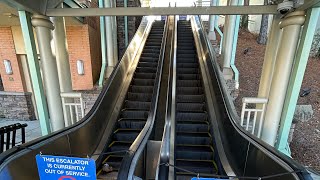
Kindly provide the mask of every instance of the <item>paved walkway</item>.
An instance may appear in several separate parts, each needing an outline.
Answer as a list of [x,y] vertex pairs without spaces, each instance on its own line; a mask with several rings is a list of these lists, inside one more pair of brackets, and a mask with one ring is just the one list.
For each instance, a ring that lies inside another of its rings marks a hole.
[[[25,124],[29,125],[26,128],[25,132],[26,136],[26,142],[30,141],[42,136],[41,133],[40,124],[38,120],[32,121],[26,121],[12,120],[4,119],[0,118],[0,127],[1,127],[17,123]],[[16,139],[17,143],[19,144],[21,141],[21,130],[17,130]]]

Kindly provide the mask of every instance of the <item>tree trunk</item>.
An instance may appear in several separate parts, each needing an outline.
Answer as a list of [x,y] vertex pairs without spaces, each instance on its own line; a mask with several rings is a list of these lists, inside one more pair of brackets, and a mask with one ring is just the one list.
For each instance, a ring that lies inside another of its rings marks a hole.
[[267,42],[267,38],[268,26],[268,15],[262,15],[260,30],[260,32],[257,40],[258,44],[264,44],[264,46]]
[[[240,27],[245,30],[249,30],[248,29],[249,16],[246,14],[247,15],[242,15],[241,20],[241,22]],[[244,0],[244,6],[249,6],[249,0]]]
[[[268,25],[268,15],[264,15],[266,14],[262,15],[260,30],[260,32],[257,40],[258,44],[264,44],[264,46],[267,42]],[[265,5],[267,5],[268,1],[266,0],[264,2]]]

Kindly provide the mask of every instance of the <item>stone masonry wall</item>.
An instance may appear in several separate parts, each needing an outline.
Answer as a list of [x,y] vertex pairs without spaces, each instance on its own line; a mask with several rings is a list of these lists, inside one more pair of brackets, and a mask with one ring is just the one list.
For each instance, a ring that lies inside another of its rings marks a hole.
[[[118,16],[117,19],[117,23],[118,41],[118,51],[119,59],[122,58],[123,55],[126,49],[125,43],[124,28],[124,16]],[[136,16],[128,16],[128,42],[129,44],[134,35],[136,31],[139,26],[141,21],[141,17],[140,16],[134,17]],[[140,1],[138,0],[128,0],[128,7],[140,7]],[[123,7],[123,0],[117,0],[117,7]]]
[[[80,92],[82,94],[84,106],[84,113],[85,115],[88,114],[95,102],[101,91],[99,90],[92,90],[90,91],[77,91]],[[79,106],[78,109],[78,116],[81,117],[81,110]],[[80,100],[79,99],[75,99],[75,103],[79,103]]]
[[32,94],[27,92],[26,93],[10,92],[0,92],[0,118],[3,118],[15,120],[32,120],[36,119],[34,109],[31,98]]
[[98,92],[95,91],[91,92],[83,93],[83,99],[84,103],[85,113],[86,114],[90,111],[96,100],[99,95],[100,91]]

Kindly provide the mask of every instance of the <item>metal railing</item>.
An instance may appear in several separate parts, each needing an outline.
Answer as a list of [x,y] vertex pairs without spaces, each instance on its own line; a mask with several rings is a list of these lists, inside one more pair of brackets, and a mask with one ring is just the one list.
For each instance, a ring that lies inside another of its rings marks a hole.
[[[268,99],[264,98],[256,98],[244,97],[242,100],[243,106],[242,104],[241,119],[240,125],[243,127],[252,134],[257,136],[259,139],[261,135],[261,131],[263,123],[266,107],[266,105],[268,101]],[[246,107],[250,104],[253,104],[254,107],[252,108]],[[253,114],[253,119],[251,115],[251,114]],[[257,128],[257,133],[255,133],[256,131]],[[258,118],[258,122],[257,124],[257,120]],[[256,126],[258,123],[258,127]]]
[[[4,152],[4,151],[9,149],[19,144],[21,144],[25,143],[25,127],[27,127],[27,124],[24,124],[16,123],[11,125],[5,126],[0,128],[0,153]],[[21,141],[17,141],[17,131],[20,130],[21,130]]]
[[84,107],[83,98],[81,93],[70,92],[68,93],[61,93],[62,102],[63,108],[65,125],[66,127],[71,125],[77,122],[83,118],[85,114],[84,113]]

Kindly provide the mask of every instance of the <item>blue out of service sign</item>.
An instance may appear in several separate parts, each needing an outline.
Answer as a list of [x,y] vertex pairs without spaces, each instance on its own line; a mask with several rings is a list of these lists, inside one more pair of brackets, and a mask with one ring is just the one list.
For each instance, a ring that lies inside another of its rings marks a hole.
[[85,158],[66,157],[62,156],[39,155],[37,155],[36,158],[40,180],[96,180],[96,173],[95,162],[93,159]]

